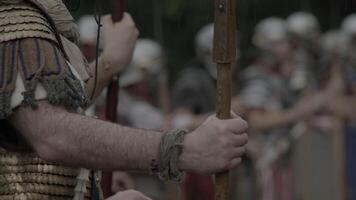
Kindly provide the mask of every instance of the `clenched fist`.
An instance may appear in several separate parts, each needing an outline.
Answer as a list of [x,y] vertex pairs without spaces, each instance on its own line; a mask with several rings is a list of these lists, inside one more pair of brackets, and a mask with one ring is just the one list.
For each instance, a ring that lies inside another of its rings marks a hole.
[[137,191],[131,190],[126,190],[128,191],[120,192],[111,197],[105,200],[152,200],[152,199],[147,197],[141,193]]
[[184,142],[184,149],[180,159],[179,166],[182,170],[208,174],[216,173],[228,170],[238,166],[241,162],[241,158],[244,154],[246,149],[246,145],[248,141],[248,136],[246,133],[248,126],[247,122],[236,115],[234,119],[226,120],[220,120],[213,116],[212,116],[202,125],[190,134],[187,135]]
[[127,13],[125,13],[122,20],[118,23],[114,23],[110,15],[105,16],[102,20],[103,22],[103,42],[104,44],[102,58],[109,66],[114,68],[114,73],[119,73],[123,67],[127,65],[131,60],[134,48],[139,32],[131,16]]

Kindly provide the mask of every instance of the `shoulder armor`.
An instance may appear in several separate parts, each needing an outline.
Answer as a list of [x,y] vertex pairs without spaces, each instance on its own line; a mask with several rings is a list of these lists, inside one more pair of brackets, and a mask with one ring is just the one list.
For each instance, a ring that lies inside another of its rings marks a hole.
[[0,3],[9,4],[14,4],[22,2],[24,0],[0,0]]
[[79,39],[79,31],[77,26],[75,23],[74,19],[65,5],[62,1],[63,0],[30,0],[36,2],[43,7],[45,12],[51,17],[59,33],[71,41],[75,43],[78,43]]
[[57,41],[55,37],[54,31],[47,19],[41,14],[39,10],[34,8],[26,3],[15,4],[14,3],[10,4],[7,4],[0,6],[0,42],[4,42],[12,40],[25,38],[32,37],[42,38],[51,40],[55,42]]

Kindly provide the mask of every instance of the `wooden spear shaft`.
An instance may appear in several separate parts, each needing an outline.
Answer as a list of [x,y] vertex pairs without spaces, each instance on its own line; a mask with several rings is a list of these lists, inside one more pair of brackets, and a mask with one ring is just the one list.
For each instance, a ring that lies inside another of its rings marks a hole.
[[[214,38],[214,48],[213,59],[218,68],[217,87],[217,117],[224,120],[231,118],[231,98],[232,78],[231,69],[232,71],[232,66],[236,61],[236,11],[235,0],[215,0],[215,15]],[[216,175],[215,184],[215,200],[229,200],[229,172],[225,172]]]
[[[217,117],[220,119],[228,119],[232,116],[230,116],[231,104],[231,97],[230,99],[231,91],[231,64],[227,63],[228,64],[218,64],[219,69],[218,72],[218,80],[217,78],[218,84],[217,89],[218,93],[217,110]],[[228,200],[229,198],[229,172],[223,172],[225,173],[218,174],[216,175],[215,184],[215,200]]]

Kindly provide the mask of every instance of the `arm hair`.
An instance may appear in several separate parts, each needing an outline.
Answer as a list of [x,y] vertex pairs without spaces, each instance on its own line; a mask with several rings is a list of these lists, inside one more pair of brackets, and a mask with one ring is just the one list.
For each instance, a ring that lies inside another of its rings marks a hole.
[[133,129],[115,124],[94,119],[69,112],[62,108],[53,106],[45,102],[39,102],[39,107],[35,110],[28,108],[20,107],[9,120],[11,123],[34,149],[38,156],[47,161],[56,163],[72,167],[83,167],[92,169],[109,170],[134,170],[136,171],[149,170],[152,160],[157,160],[158,156],[158,149],[162,133],[148,130]]

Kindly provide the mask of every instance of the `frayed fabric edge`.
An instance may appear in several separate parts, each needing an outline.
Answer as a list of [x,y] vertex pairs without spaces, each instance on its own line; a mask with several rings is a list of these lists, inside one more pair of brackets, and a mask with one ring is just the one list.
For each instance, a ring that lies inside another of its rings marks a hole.
[[[41,84],[45,90],[47,95],[45,99],[52,105],[65,107],[68,110],[74,111],[79,108],[84,108],[90,105],[90,100],[86,96],[81,86],[80,81],[72,78],[68,75],[60,74],[62,75],[39,77],[24,81],[25,91],[22,92],[23,99],[20,106],[30,107],[36,109],[38,105],[37,104],[38,98],[37,100],[35,94],[38,84]],[[0,121],[6,118],[13,113],[13,108],[11,105],[11,100],[14,90],[10,91],[0,91]]]

